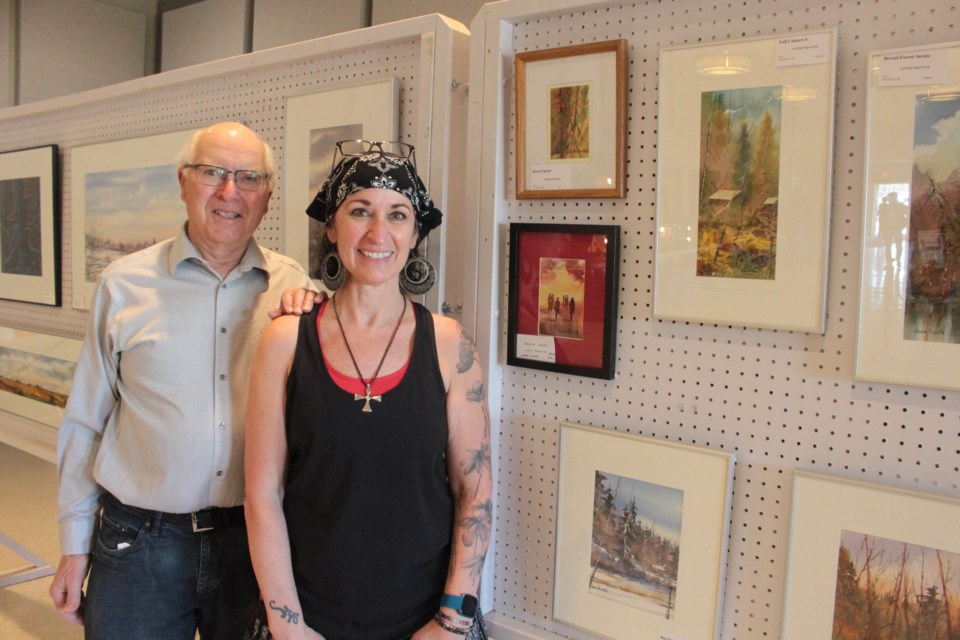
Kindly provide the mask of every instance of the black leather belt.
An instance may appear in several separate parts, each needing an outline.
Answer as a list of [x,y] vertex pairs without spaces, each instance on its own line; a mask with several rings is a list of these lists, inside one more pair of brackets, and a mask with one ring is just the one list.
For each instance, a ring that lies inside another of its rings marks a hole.
[[145,519],[157,521],[179,528],[199,532],[234,526],[244,523],[244,510],[243,506],[225,508],[221,507],[213,507],[190,513],[172,513],[148,510],[126,504],[121,502],[111,494],[107,494],[106,499],[116,506],[138,515]]

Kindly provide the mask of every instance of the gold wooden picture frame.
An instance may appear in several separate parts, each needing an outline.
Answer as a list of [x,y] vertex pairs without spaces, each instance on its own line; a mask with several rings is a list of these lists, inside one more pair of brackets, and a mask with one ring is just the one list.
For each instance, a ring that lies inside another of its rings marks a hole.
[[544,50],[518,53],[515,58],[516,100],[516,197],[520,199],[573,198],[620,198],[625,197],[627,40],[616,40]]

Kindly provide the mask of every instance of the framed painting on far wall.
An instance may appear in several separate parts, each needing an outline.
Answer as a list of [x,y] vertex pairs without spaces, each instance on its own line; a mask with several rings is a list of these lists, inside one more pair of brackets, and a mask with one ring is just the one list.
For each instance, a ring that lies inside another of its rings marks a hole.
[[960,42],[925,47],[871,52],[867,83],[867,154],[861,261],[860,304],[856,373],[858,379],[960,390],[960,217],[960,64]]
[[60,204],[59,153],[56,144],[36,148],[0,153],[0,298],[59,307],[61,301],[60,240]]
[[794,472],[790,539],[782,635],[783,640],[826,640],[853,638],[916,638],[926,640],[949,640],[956,638],[960,592],[960,538],[956,535],[960,516],[960,500],[803,471]]
[[561,427],[553,617],[558,621],[612,640],[716,639],[719,635],[734,466],[734,454],[563,422]]
[[516,98],[516,198],[622,198],[625,194],[627,75],[627,40],[612,40],[515,54]]
[[309,94],[287,97],[283,179],[284,237],[285,253],[305,267],[317,286],[323,290],[324,286],[319,277],[320,243],[324,230],[322,223],[308,217],[305,211],[331,171],[336,142],[349,139],[364,139],[376,141],[396,140],[398,133],[399,103],[399,80],[392,77],[368,83],[339,87]]
[[619,226],[515,223],[510,226],[509,300],[507,364],[609,380],[614,378],[615,364],[616,324],[618,309]]
[[660,54],[660,79],[657,231],[653,311],[655,318],[820,333],[825,328],[836,66],[836,29],[779,36],[666,48]]
[[187,219],[186,210],[180,196],[177,155],[195,132],[189,130],[77,147],[71,150],[72,282],[73,308],[87,309],[91,302],[97,279],[102,271],[111,261],[176,235]]

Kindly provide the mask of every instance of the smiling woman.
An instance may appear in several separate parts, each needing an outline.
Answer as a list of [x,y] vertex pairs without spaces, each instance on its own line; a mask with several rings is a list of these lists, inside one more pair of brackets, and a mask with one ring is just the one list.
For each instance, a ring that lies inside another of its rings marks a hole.
[[[326,224],[322,278],[335,295],[303,317],[285,316],[273,322],[263,334],[252,369],[246,437],[246,503],[252,555],[263,602],[247,638],[286,637],[298,631],[308,638],[407,638],[424,629],[481,637],[482,621],[474,606],[492,523],[491,494],[490,428],[479,360],[475,348],[459,324],[405,298],[430,284],[432,267],[417,255],[416,247],[442,219],[417,174],[409,144],[346,141],[337,145],[343,155],[306,213]],[[314,582],[294,576],[318,576]],[[381,536],[390,530],[389,545]]]

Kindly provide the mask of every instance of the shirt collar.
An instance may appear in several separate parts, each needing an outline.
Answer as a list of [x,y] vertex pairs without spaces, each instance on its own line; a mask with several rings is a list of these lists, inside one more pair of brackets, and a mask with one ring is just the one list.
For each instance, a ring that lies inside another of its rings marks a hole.
[[[170,255],[170,261],[169,266],[171,274],[175,274],[179,266],[185,262],[207,265],[207,261],[202,257],[187,235],[185,222],[180,228],[174,240]],[[267,272],[266,259],[261,248],[255,239],[251,237],[244,253],[238,265],[230,272],[234,274],[240,275],[254,268]]]

